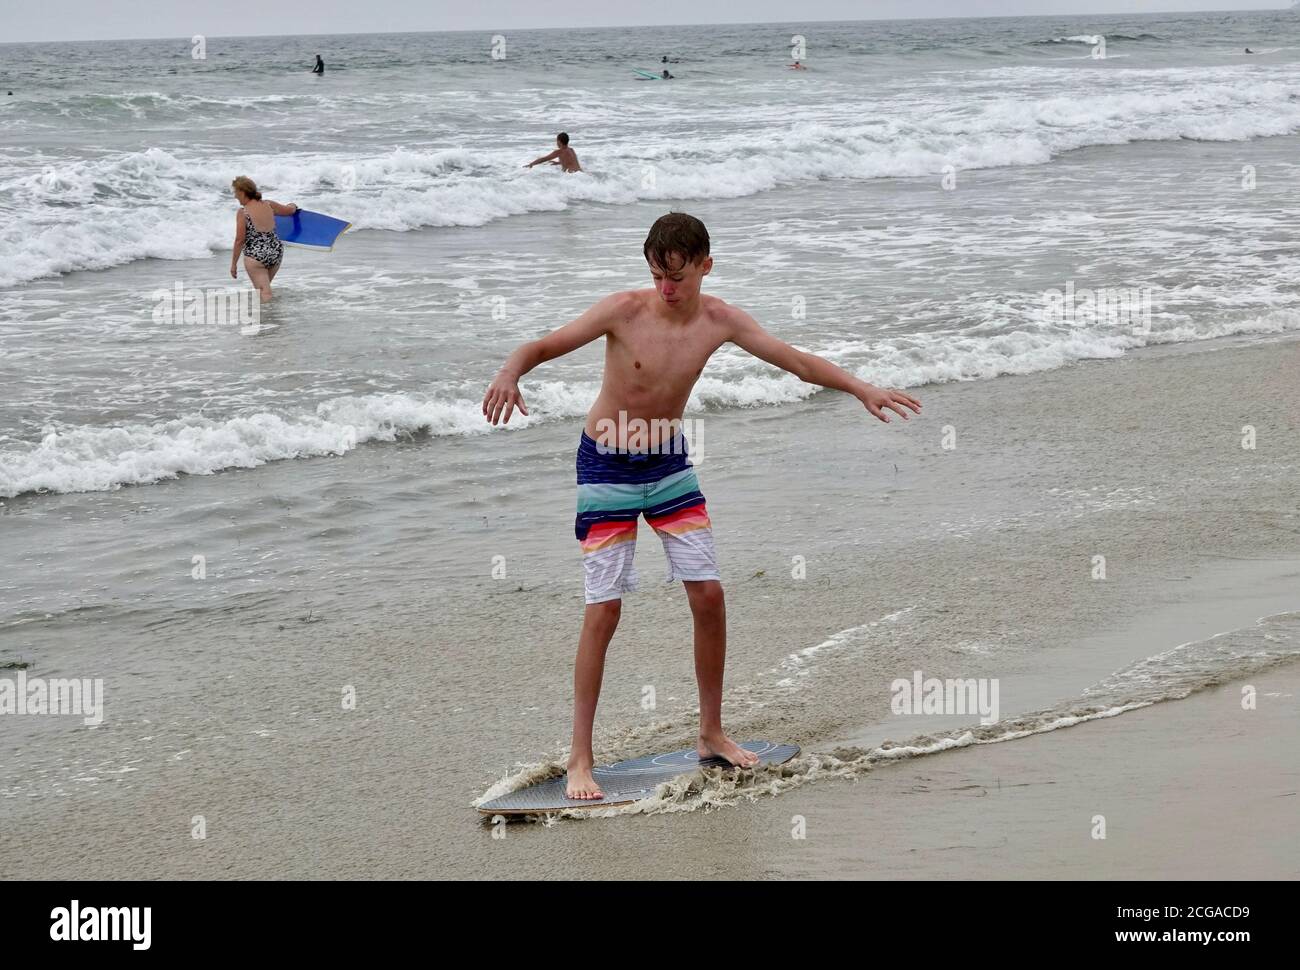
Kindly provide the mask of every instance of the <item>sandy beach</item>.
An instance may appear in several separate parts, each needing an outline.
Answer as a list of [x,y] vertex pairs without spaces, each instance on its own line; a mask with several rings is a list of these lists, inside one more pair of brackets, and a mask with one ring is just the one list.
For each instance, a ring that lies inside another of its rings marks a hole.
[[[1300,850],[1296,843],[1300,776],[1291,750],[1300,735],[1297,719],[1300,672],[1292,665],[1249,678],[1259,697],[1259,709],[1245,713],[1241,707],[1241,681],[1208,689],[1186,699],[1065,730],[991,746],[986,750],[942,753],[882,768],[860,782],[826,787],[813,798],[806,792],[791,792],[789,812],[807,814],[810,836],[803,846],[782,845],[765,876],[876,879],[1293,880],[1300,876]],[[1105,839],[1094,837],[1097,815],[1105,818]]]
[[[1034,727],[1093,708],[1084,692],[1145,657],[1297,609],[1300,531],[1294,443],[1300,422],[1292,392],[1300,342],[1282,339],[1267,346],[1161,350],[997,382],[926,387],[926,418],[842,463],[872,501],[863,522],[888,516],[896,527],[875,542],[852,531],[810,560],[811,582],[784,579],[788,550],[737,540],[726,571],[731,635],[725,715],[735,735],[797,741],[805,753],[780,773],[733,790],[721,781],[697,782],[617,817],[510,825],[498,840],[471,806],[497,780],[538,776],[564,762],[572,646],[580,604],[571,574],[521,582],[522,589],[397,605],[369,629],[321,620],[276,631],[248,627],[229,636],[230,664],[266,641],[255,679],[195,686],[196,694],[234,698],[220,718],[185,693],[131,702],[146,717],[67,734],[60,760],[4,765],[0,860],[15,877],[182,878],[870,877],[1121,876],[1272,878],[1295,874],[1296,771],[1287,753],[1297,738],[1295,642],[1276,634],[1268,661],[1249,645],[1212,669],[1191,665],[1123,685],[1120,700],[1140,703],[1202,687],[1185,700],[1167,700],[1063,729],[881,765],[860,762],[877,744],[959,736],[975,722],[892,718],[888,683],[901,672],[1001,678],[1003,723],[1028,714]],[[629,603],[611,654],[597,736],[599,759],[688,745],[693,725],[686,617],[680,590],[651,583]],[[724,428],[704,475],[723,542],[771,517],[729,473]],[[785,413],[780,441],[828,444],[858,418],[848,401],[829,397]],[[999,490],[996,508],[1022,511],[989,529],[938,500],[961,482]],[[538,502],[537,522],[563,521],[566,485],[558,474]],[[952,456],[936,447],[940,426],[958,420],[980,443]],[[116,766],[93,785],[35,785],[68,778],[68,767]],[[831,500],[807,522],[810,534],[842,517]],[[337,684],[358,686],[358,710],[338,712]],[[1241,683],[1258,688],[1258,711],[1233,708]],[[1243,451],[1238,438],[1243,422],[1258,426],[1258,450]],[[645,683],[666,699],[651,713],[637,706]],[[1105,553],[1111,578],[1090,580],[1090,556]],[[1090,817],[1108,816],[1107,842],[1089,838]],[[794,815],[808,819],[808,840],[789,838]],[[191,839],[193,816],[206,817],[207,839]],[[1053,488],[1070,496],[1031,515]]]

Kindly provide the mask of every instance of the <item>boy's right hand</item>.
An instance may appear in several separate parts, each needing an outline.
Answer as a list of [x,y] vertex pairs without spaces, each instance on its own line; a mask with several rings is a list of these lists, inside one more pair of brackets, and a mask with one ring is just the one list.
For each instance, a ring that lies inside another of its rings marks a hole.
[[483,413],[488,421],[495,426],[498,422],[507,423],[516,406],[523,415],[528,416],[528,412],[524,402],[516,379],[505,374],[498,374],[486,392],[483,404]]

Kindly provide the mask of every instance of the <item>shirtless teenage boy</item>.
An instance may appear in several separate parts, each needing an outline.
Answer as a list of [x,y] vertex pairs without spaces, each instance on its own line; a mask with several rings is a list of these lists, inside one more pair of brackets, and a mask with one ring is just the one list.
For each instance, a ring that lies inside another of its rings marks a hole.
[[548,162],[559,165],[567,173],[577,172],[581,170],[575,151],[569,147],[569,137],[567,133],[561,132],[556,135],[557,150],[538,158],[523,167],[530,168],[541,163]]
[[664,427],[678,428],[692,390],[711,355],[724,343],[730,342],[805,381],[854,394],[875,418],[888,422],[887,409],[907,418],[906,407],[919,414],[921,404],[909,395],[868,384],[821,358],[799,350],[768,333],[746,312],[699,291],[712,266],[707,230],[698,218],[675,212],[656,220],[643,247],[655,288],[616,293],[606,297],[566,325],[513,351],[485,394],[483,413],[492,424],[508,421],[515,408],[528,415],[517,381],[539,364],[562,356],[602,336],[606,338],[604,380],[587,420],[577,454],[578,506],[576,533],[583,550],[586,606],[575,666],[575,711],[566,793],[570,798],[595,799],[603,796],[593,777],[592,732],[607,649],[619,621],[622,594],[636,588],[633,560],[637,519],[642,513],[661,539],[669,562],[671,580],[682,580],[694,619],[694,647],[701,716],[697,748],[700,756],[718,755],[735,765],[752,766],[759,759],[733,742],[722,729],[721,707],[726,638],[725,605],[705,501],[679,431],[666,435]]

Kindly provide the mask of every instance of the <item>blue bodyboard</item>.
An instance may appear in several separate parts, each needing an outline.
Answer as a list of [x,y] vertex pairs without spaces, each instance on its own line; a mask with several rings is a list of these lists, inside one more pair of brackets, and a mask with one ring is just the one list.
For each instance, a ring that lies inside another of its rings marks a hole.
[[291,216],[275,216],[276,231],[282,242],[287,245],[324,250],[331,250],[339,236],[352,226],[349,222],[311,211],[299,209]]

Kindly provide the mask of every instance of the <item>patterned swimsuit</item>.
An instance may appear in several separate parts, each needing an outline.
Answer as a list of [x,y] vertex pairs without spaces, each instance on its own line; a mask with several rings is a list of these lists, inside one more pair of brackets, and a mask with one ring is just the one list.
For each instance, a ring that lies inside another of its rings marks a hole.
[[256,260],[268,269],[278,265],[283,258],[283,245],[275,230],[262,231],[256,229],[249,214],[245,211],[246,233],[243,254]]

